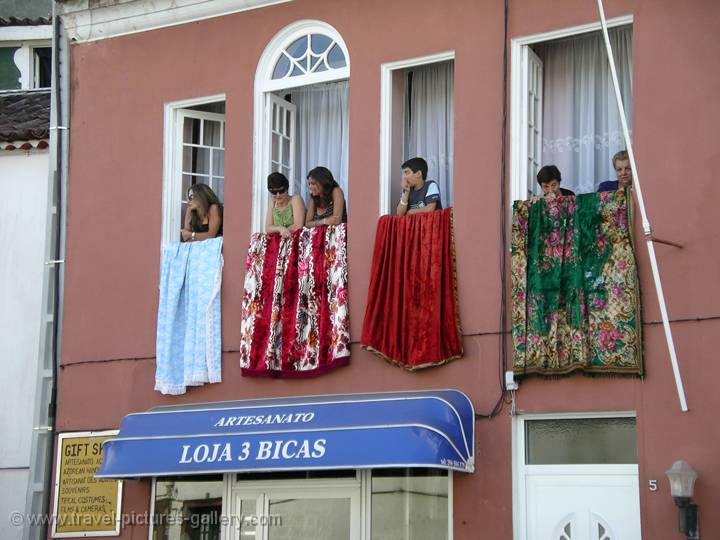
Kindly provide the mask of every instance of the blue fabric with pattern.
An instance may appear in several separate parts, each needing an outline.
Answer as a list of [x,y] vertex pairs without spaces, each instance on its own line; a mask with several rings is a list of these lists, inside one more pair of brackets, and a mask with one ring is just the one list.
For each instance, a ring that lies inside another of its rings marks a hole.
[[196,386],[208,383],[221,382],[221,308],[220,293],[223,262],[221,237],[203,241],[182,243],[176,242],[167,244],[162,253],[156,347],[156,373],[155,390],[165,394],[184,394],[187,386]]

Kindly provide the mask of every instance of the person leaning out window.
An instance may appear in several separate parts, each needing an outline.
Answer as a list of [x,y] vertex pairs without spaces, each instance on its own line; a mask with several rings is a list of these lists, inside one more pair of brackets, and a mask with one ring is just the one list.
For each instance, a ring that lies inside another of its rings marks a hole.
[[183,228],[181,230],[181,237],[183,242],[199,241],[222,236],[222,206],[217,196],[209,186],[199,183],[190,187],[187,194],[187,206]]

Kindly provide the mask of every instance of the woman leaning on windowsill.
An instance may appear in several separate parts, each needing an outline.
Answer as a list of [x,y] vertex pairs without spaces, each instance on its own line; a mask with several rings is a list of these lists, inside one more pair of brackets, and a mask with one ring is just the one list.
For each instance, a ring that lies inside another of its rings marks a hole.
[[335,180],[331,172],[326,167],[316,167],[309,172],[307,176],[310,198],[307,210],[305,227],[310,228],[325,225],[337,225],[347,222],[347,216],[344,192]]
[[183,242],[199,241],[222,236],[222,206],[217,196],[210,187],[204,184],[195,184],[188,189],[187,199],[188,200],[183,229],[181,229],[181,237]]
[[282,237],[289,237],[295,230],[303,227],[305,218],[305,207],[302,198],[298,195],[289,196],[289,181],[282,173],[274,172],[267,177],[267,185],[271,200],[267,210],[266,219],[266,225],[265,229],[267,233],[280,233]]

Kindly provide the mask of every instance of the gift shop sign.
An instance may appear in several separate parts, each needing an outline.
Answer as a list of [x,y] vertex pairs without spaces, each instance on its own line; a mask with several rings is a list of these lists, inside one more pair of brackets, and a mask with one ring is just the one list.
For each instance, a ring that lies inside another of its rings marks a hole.
[[52,534],[53,538],[76,537],[118,536],[120,531],[120,514],[122,487],[122,481],[116,480],[94,478],[102,460],[102,443],[116,435],[118,431],[103,431],[101,432],[85,432],[63,433],[58,436],[58,448],[56,464],[54,505]]

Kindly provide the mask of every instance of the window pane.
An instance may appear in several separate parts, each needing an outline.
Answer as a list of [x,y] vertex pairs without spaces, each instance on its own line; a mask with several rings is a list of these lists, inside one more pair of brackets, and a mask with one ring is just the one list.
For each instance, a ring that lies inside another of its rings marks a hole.
[[183,134],[183,142],[186,143],[199,144],[200,124],[201,120],[196,118],[184,117]]
[[342,51],[336,43],[331,49],[328,55],[328,63],[331,68],[340,68],[346,66],[346,62],[345,57]]
[[218,197],[218,198],[222,204],[224,201],[224,179],[222,178],[214,177],[211,182],[211,187]]
[[587,419],[558,419],[526,421],[526,463],[530,465],[552,464],[637,464],[636,437],[636,418],[589,418]]
[[302,36],[304,37],[299,38],[287,47],[286,52],[292,57],[296,59],[302,58],[305,54],[307,50],[307,36]]
[[258,515],[255,499],[242,499],[240,503],[239,514],[243,518],[239,523],[239,538],[243,540],[256,540],[258,531],[256,525],[253,525],[253,518]]
[[224,150],[212,150],[213,166],[213,170],[212,172],[213,176],[224,176]]
[[282,139],[282,163],[289,166],[290,160],[290,140],[284,137]]
[[320,34],[312,34],[311,39],[311,48],[312,52],[318,55],[326,51],[333,41],[328,37],[324,35]]
[[20,78],[21,74],[14,61],[14,55],[18,48],[19,47],[0,47],[0,90],[20,89]]
[[273,72],[272,79],[279,79],[283,78],[289,74],[290,68],[290,61],[283,53],[278,60],[276,64]]
[[372,470],[372,512],[371,535],[373,540],[440,540],[448,538],[448,481],[447,472],[440,470]]
[[[189,152],[184,152],[183,172],[188,173],[196,173],[205,175],[209,175],[210,157],[210,149],[206,148],[190,147]],[[189,156],[191,162],[187,163],[185,160],[186,156]]]
[[346,498],[309,499],[287,499],[270,499],[269,504],[269,518],[273,519],[272,525],[268,530],[270,540],[283,539],[343,540],[350,539],[350,499]]
[[281,136],[276,133],[272,133],[271,156],[271,161],[279,161],[280,143]]
[[35,82],[35,88],[49,88],[51,85],[51,72],[52,66],[51,62],[52,56],[52,49],[49,47],[33,48],[35,59],[34,57],[36,73]]
[[205,145],[217,147],[221,147],[221,123],[217,121],[207,121],[206,119],[205,123],[203,136],[204,138],[203,144]]
[[183,540],[188,539],[219,540],[221,519],[223,479],[214,477],[210,479],[205,477],[201,479],[174,479],[158,480],[156,484],[154,540]]

